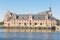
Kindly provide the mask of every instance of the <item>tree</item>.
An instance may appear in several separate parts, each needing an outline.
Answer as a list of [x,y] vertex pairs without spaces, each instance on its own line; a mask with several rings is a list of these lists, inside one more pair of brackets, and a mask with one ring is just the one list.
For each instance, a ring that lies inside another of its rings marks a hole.
[[1,23],[0,21],[0,25],[3,25],[4,24],[3,20]]

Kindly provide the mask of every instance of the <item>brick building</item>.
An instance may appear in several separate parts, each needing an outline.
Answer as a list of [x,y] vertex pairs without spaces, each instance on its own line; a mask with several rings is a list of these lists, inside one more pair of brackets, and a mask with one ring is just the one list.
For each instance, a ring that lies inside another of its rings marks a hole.
[[4,17],[4,26],[44,26],[42,27],[47,26],[56,26],[57,24],[57,23],[56,19],[52,16],[51,8],[50,7],[48,11],[44,11],[40,13],[34,14],[17,14],[9,12],[10,11],[6,12],[6,13]]

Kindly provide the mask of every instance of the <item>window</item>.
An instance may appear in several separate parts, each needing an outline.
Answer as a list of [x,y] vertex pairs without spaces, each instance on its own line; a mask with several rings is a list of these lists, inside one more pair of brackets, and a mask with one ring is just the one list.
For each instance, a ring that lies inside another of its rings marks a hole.
[[31,26],[31,23],[30,24]]
[[18,17],[19,16],[15,17],[18,18]]
[[37,25],[37,23],[34,24]]
[[23,24],[26,25],[26,23]]
[[20,22],[19,25],[21,24]]
[[48,19],[50,19],[50,16],[48,16]]
[[42,23],[39,24],[42,25]]
[[31,23],[31,20],[30,21]]
[[33,19],[35,18],[33,17],[32,17]]

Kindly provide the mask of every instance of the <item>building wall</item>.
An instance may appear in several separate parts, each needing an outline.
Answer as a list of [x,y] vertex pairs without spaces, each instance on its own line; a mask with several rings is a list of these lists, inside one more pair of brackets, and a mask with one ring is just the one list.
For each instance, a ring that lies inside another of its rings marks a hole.
[[32,15],[29,15],[29,19],[27,20],[22,20],[16,19],[16,14],[13,15],[14,20],[10,20],[12,19],[8,20],[9,18],[10,17],[11,17],[10,13],[8,11],[8,15],[7,13],[4,17],[4,26],[49,26],[53,25],[51,26],[56,26],[57,23],[56,20],[48,20],[48,15],[45,16],[45,20],[34,20],[32,19]]
[[51,20],[47,20],[47,23],[46,20],[9,20],[11,21],[6,21],[4,22],[4,26],[52,26],[50,25],[55,26],[56,26],[56,21],[54,20],[53,19],[51,24]]

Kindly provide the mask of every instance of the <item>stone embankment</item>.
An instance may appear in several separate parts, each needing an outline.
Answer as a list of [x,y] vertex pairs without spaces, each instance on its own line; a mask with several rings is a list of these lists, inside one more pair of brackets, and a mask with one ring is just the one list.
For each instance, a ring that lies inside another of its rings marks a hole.
[[40,29],[4,29],[4,32],[52,32],[52,30],[48,30],[44,29],[46,30]]
[[[8,27],[4,29],[4,32],[49,32],[56,31],[60,31],[60,27],[57,26],[56,29],[49,27]],[[53,29],[55,30],[52,30]]]

